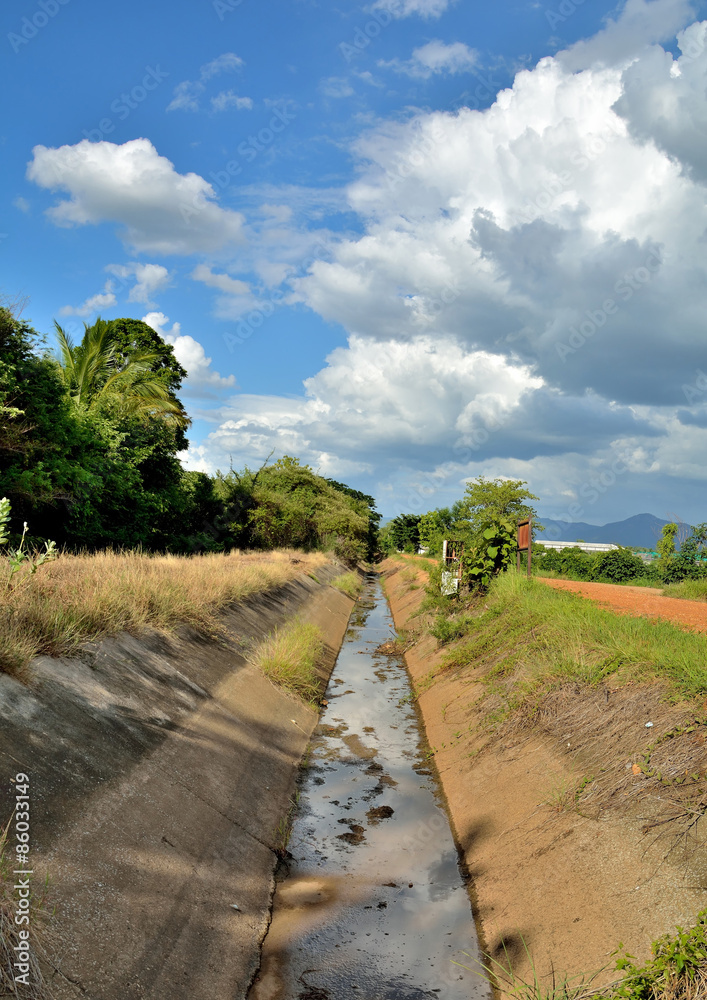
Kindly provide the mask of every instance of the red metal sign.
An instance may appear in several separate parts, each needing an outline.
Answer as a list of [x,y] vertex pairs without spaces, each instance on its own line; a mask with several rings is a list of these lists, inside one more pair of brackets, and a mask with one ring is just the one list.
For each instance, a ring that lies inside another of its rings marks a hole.
[[518,522],[518,540],[517,544],[520,551],[527,551],[530,545],[530,520]]

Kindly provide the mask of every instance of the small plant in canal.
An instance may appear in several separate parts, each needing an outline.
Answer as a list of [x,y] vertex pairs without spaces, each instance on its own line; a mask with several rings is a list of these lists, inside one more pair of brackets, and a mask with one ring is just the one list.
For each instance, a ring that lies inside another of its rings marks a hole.
[[557,977],[553,966],[549,983],[544,984],[541,980],[533,959],[524,938],[520,935],[520,940],[530,965],[531,977],[527,980],[516,974],[513,970],[506,942],[501,942],[506,962],[501,962],[489,954],[484,955],[484,962],[472,959],[479,968],[475,969],[458,962],[452,962],[469,971],[474,972],[494,987],[516,1000],[610,1000],[615,994],[605,991],[611,987],[598,988],[591,985],[604,969],[589,974],[583,973],[573,976],[564,975]]
[[287,812],[285,816],[281,818],[274,833],[274,851],[280,858],[284,858],[288,856],[288,852],[287,848],[292,831],[295,814],[299,805],[299,791],[296,791],[290,800],[290,804]]

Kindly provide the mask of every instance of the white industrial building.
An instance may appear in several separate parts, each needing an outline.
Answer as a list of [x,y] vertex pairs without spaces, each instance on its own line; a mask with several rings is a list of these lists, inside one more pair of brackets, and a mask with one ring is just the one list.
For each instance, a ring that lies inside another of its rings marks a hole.
[[565,548],[578,547],[583,551],[592,554],[614,550],[620,547],[612,543],[597,543],[573,541],[545,541],[541,536],[536,539],[537,544],[542,544],[545,548],[559,551]]

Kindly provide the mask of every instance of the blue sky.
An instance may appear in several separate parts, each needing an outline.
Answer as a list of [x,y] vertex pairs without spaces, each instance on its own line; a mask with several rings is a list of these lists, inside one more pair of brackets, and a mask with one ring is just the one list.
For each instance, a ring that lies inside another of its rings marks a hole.
[[233,0],[87,5],[86,0],[16,0],[2,9],[4,114],[0,127],[3,178],[0,217],[1,293],[12,300],[26,295],[25,316],[47,335],[55,318],[77,334],[98,315],[144,318],[170,341],[189,374],[183,395],[193,421],[185,466],[211,471],[289,453],[376,496],[382,513],[420,512],[458,499],[468,478],[481,474],[525,478],[540,497],[544,515],[600,523],[644,511],[703,522],[707,431],[705,232],[707,31],[702,4],[678,0],[486,4],[458,0],[383,0],[367,4]]

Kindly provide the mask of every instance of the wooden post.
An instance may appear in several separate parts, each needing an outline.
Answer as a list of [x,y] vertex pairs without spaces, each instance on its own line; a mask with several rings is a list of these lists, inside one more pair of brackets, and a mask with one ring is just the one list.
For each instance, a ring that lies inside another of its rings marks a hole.
[[532,519],[528,518],[528,539],[527,562],[527,576],[529,580],[531,577],[531,571],[532,549]]

